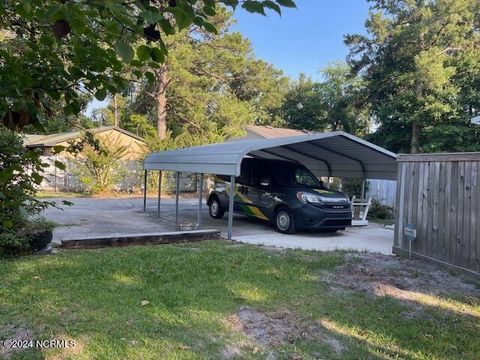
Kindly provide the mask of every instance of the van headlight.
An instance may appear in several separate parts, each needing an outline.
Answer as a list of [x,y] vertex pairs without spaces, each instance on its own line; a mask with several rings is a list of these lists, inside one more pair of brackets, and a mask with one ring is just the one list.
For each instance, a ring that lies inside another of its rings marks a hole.
[[301,201],[305,203],[310,203],[319,204],[323,203],[322,198],[321,196],[314,194],[306,192],[298,192],[297,194],[297,198]]

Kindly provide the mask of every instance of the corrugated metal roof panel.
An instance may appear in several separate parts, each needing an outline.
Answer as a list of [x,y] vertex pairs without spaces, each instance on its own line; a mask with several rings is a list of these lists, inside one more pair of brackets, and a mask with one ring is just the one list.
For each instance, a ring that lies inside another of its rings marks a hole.
[[[75,131],[71,132],[67,132],[55,134],[41,135],[25,134],[25,145],[29,147],[52,147],[60,143],[64,142],[78,138],[83,134],[79,131]],[[112,130],[115,130],[138,140],[144,142],[145,140],[137,135],[115,126],[103,126],[97,128],[89,129],[87,130],[96,134]]]
[[280,158],[301,163],[312,170],[318,176],[328,176],[389,179],[396,179],[397,170],[396,155],[382,148],[344,132],[327,133],[278,138],[225,143],[207,145],[150,154],[145,161],[144,166],[145,170],[167,170],[184,172],[207,173],[240,176],[240,166],[242,159],[246,156],[275,159]]

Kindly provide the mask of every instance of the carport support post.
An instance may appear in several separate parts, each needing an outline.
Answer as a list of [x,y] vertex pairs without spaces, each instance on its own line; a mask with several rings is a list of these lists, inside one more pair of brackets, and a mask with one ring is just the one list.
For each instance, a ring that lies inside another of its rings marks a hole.
[[175,220],[176,230],[178,230],[178,222],[179,204],[179,186],[180,176],[180,172],[176,172],[176,186],[175,191],[176,195],[175,212]]
[[205,174],[201,173],[199,179],[198,189],[199,193],[198,211],[197,214],[197,227],[200,228],[201,224],[201,215],[202,205],[203,187],[204,175]]
[[365,192],[366,182],[366,178],[363,178],[362,185],[361,194],[361,198],[364,199],[365,199]]
[[144,191],[143,196],[144,194],[143,205],[143,212],[146,212],[147,193],[147,170],[145,170],[144,173]]
[[160,215],[161,197],[161,191],[162,175],[162,171],[159,171],[158,180],[158,196],[157,213],[158,218]]
[[232,236],[233,219],[234,199],[235,191],[234,193],[235,183],[235,176],[231,175],[230,186],[229,200],[228,221],[228,225],[227,236],[228,240],[231,240]]

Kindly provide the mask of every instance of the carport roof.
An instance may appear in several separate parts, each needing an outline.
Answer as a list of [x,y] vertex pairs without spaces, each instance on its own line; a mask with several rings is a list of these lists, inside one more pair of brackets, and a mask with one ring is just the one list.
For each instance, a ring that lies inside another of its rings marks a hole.
[[313,134],[272,139],[250,140],[214,144],[160,152],[150,154],[144,161],[144,170],[165,170],[194,173],[206,173],[239,176],[241,163],[244,157],[249,157],[269,159],[279,159],[297,162],[307,167],[318,176],[326,176],[383,179],[396,179],[397,169],[397,155],[371,143],[344,132],[328,132],[330,133]]

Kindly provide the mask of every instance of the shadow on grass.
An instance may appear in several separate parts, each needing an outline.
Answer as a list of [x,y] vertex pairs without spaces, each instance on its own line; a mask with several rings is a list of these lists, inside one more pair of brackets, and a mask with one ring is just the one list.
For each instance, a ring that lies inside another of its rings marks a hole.
[[355,291],[336,293],[320,280],[319,271],[329,271],[343,262],[342,253],[318,253],[299,251],[271,252],[251,246],[214,241],[196,244],[118,248],[98,250],[63,252],[55,256],[27,258],[3,262],[0,266],[0,327],[10,324],[20,324],[32,329],[37,338],[49,338],[65,334],[83,343],[82,357],[118,359],[123,358],[158,358],[159,354],[169,357],[194,358],[216,358],[229,344],[242,344],[242,358],[264,358],[270,350],[230,327],[227,320],[241,306],[246,305],[267,313],[283,308],[316,325],[325,333],[338,339],[345,347],[341,354],[336,353],[326,344],[307,337],[296,339],[291,342],[274,348],[281,358],[297,355],[307,358],[388,358],[397,356],[403,358],[473,358],[480,353],[480,346],[477,341],[479,328],[477,317],[448,311],[428,303],[424,304],[425,312],[413,319],[400,315],[411,308],[409,304],[394,298],[371,298]]

